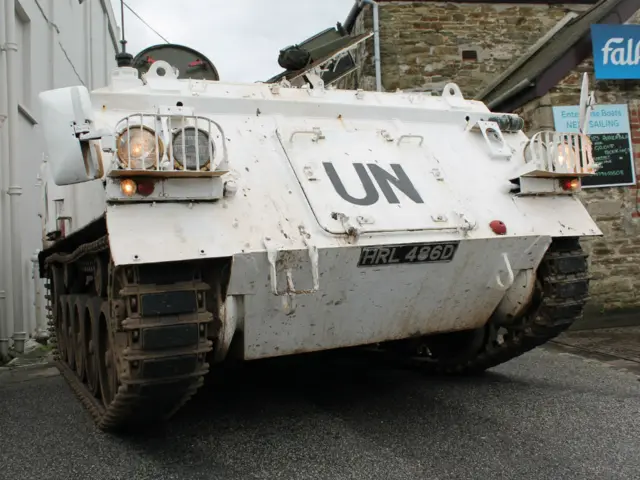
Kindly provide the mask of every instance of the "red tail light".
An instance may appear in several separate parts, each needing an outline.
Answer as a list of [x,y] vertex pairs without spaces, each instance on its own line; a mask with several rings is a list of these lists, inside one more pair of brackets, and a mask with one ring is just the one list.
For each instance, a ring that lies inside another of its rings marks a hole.
[[154,191],[154,182],[150,180],[142,180],[137,183],[137,191],[140,195],[147,196],[151,195]]
[[577,178],[567,178],[561,180],[561,186],[563,190],[568,191],[576,191],[580,189],[581,187],[581,183],[579,179]]

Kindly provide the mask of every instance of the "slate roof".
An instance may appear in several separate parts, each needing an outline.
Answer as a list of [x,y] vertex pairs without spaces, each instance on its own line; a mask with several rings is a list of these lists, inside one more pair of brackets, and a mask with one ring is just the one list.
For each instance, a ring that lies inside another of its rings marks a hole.
[[507,112],[512,111],[533,99],[544,95],[586,58],[592,54],[590,28],[591,24],[621,24],[628,20],[639,8],[638,0],[600,0],[598,3],[572,20],[554,35],[534,53],[527,55],[516,62],[517,66],[499,77],[477,95],[476,99],[486,103],[492,110]]

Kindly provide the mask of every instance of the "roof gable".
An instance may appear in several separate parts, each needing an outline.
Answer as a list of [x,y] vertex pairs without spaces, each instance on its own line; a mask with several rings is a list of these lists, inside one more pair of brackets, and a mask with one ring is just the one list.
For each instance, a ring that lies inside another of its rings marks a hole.
[[600,0],[596,5],[572,20],[534,52],[526,55],[517,62],[517,67],[500,76],[477,95],[476,99],[486,103],[492,110],[512,111],[534,98],[544,95],[592,53],[590,28],[592,24],[621,24],[628,20],[638,9],[638,0]]

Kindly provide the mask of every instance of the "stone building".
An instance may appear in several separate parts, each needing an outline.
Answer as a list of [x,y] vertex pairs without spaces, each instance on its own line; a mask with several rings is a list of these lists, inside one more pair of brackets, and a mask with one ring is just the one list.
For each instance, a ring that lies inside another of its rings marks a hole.
[[[484,101],[495,111],[519,113],[525,120],[525,132],[530,135],[544,128],[554,128],[553,106],[578,106],[582,73],[588,71],[598,104],[627,104],[632,142],[631,156],[635,158],[636,172],[640,171],[640,80],[594,81],[590,31],[591,24],[640,23],[638,0],[525,1],[521,0],[483,2],[471,0],[454,2],[378,0],[381,76],[383,89],[440,93],[445,83],[456,82],[466,97]],[[592,298],[586,320],[598,322],[604,313],[608,319],[640,311],[640,194],[634,177],[634,185],[584,189],[580,197],[604,233],[604,238],[584,242],[591,255],[593,278],[591,286]],[[362,67],[340,82],[342,87],[375,90],[374,41],[368,41],[357,49],[356,62]],[[373,29],[371,6],[359,12],[351,34]]]
[[[398,89],[407,91],[440,92],[445,83],[452,81],[458,84],[466,97],[473,97],[497,76],[504,72],[538,43],[542,43],[570,22],[599,2],[595,0],[495,0],[491,1],[465,0],[450,2],[427,0],[408,1],[404,0],[378,0],[382,79],[383,88],[388,91]],[[357,56],[362,68],[352,80],[362,89],[375,89],[375,75],[373,57],[373,42],[368,42],[358,50]],[[372,7],[367,5],[358,15],[352,35],[373,29]]]

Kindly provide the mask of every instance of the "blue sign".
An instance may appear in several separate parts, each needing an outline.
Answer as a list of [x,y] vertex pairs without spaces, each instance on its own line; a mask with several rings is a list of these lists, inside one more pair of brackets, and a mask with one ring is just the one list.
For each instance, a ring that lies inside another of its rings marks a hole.
[[[605,105],[596,105],[591,112],[587,129],[587,134],[625,133],[630,134],[630,130],[628,112],[628,108],[626,104],[613,105],[607,104]],[[553,109],[554,122],[556,131],[566,133],[579,133],[579,106],[554,106]]]
[[622,25],[596,24],[591,26],[591,34],[594,64],[595,78],[599,80],[612,79],[640,79],[640,25]]
[[[590,115],[586,133],[591,138],[593,159],[600,167],[594,176],[582,178],[582,187],[606,187],[630,185],[636,184],[631,135],[627,104],[618,104],[616,105],[596,105]],[[553,113],[555,130],[564,133],[579,133],[579,106],[553,106]]]

